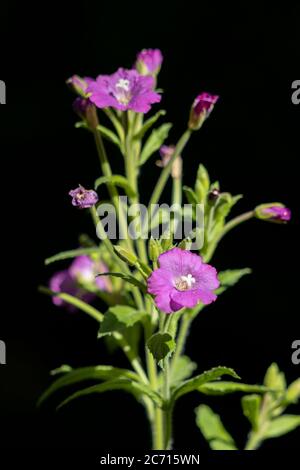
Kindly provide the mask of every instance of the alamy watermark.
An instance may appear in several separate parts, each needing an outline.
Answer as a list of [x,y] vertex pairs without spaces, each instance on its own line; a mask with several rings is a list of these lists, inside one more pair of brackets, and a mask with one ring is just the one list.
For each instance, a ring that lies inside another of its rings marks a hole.
[[292,354],[291,359],[293,364],[295,365],[299,365],[300,363],[300,340],[294,340],[291,347],[295,350]]
[[[157,239],[161,238],[165,239],[170,238],[171,232],[174,243],[178,242],[184,239],[188,240],[190,249],[194,250],[198,250],[202,248],[204,243],[204,204],[199,204],[195,205],[189,204],[180,205],[174,204],[170,206],[167,204],[154,204],[149,208],[142,204],[134,204],[128,205],[128,198],[125,196],[120,196],[118,202],[117,207],[109,203],[100,204],[97,209],[99,220],[97,226],[97,235],[99,239],[109,238],[110,240],[125,239],[129,238],[133,240],[142,239],[146,240],[152,238]],[[122,219],[125,223],[121,223]]]
[[0,104],[6,104],[6,85],[4,81],[2,80],[0,80]]
[[6,363],[6,345],[4,341],[0,340],[0,365],[5,365]]
[[294,105],[296,105],[300,104],[300,80],[294,80],[292,83],[291,87],[293,91],[291,96],[291,100]]

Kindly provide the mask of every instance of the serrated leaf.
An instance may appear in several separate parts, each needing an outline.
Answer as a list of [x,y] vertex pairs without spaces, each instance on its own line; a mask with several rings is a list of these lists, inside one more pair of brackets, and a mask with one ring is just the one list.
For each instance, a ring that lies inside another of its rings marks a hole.
[[259,419],[261,401],[261,397],[260,396],[256,394],[251,394],[253,395],[247,395],[243,397],[241,401],[242,405],[243,412],[251,424],[252,427],[255,432],[258,429]]
[[216,382],[208,382],[207,384],[201,385],[197,390],[207,395],[222,395],[239,392],[250,393],[265,393],[269,391],[269,390],[266,386],[246,384],[238,382],[222,381]]
[[270,423],[264,436],[267,440],[267,438],[272,438],[279,437],[290,432],[294,430],[298,427],[300,426],[300,416],[296,415],[284,415],[275,419]]
[[236,445],[232,437],[229,433],[225,428],[220,418],[220,416],[213,412],[211,408],[206,405],[201,405],[195,410],[196,416],[196,423],[205,438],[208,442],[210,446],[213,450],[237,450]]
[[164,359],[170,356],[173,352],[175,350],[176,344],[172,336],[168,333],[162,333],[158,332],[150,337],[147,343],[147,346],[157,363],[161,363]]
[[186,379],[190,377],[196,369],[197,368],[197,364],[191,360],[188,356],[180,356],[177,360],[174,367],[171,368],[170,380],[171,386],[174,386]]
[[48,265],[54,262],[77,257],[77,256],[86,255],[91,255],[95,253],[99,253],[99,248],[95,246],[96,247],[80,248],[66,251],[58,253],[50,257],[45,259],[45,265]]
[[107,334],[110,334],[117,331],[121,332],[127,328],[131,327],[143,319],[147,312],[137,310],[131,307],[124,305],[118,305],[110,308],[105,314],[103,321],[100,326],[98,337],[101,337]]
[[167,138],[172,125],[171,123],[165,123],[158,128],[153,130],[150,135],[145,144],[141,153],[140,160],[139,164],[142,165],[149,159],[151,155],[159,149]]
[[146,385],[138,382],[134,382],[129,380],[123,379],[116,379],[97,385],[86,388],[73,394],[61,403],[56,409],[59,409],[76,399],[96,393],[103,393],[108,391],[117,390],[123,390],[128,392],[132,394],[139,399],[143,397],[144,395],[149,397],[154,403],[160,407],[163,405],[163,401],[159,394],[152,390]]
[[221,366],[219,366],[206,371],[199,375],[186,381],[174,390],[172,396],[172,400],[173,402],[183,395],[192,391],[198,390],[200,386],[208,382],[214,381],[224,375],[229,375],[233,377],[238,379],[240,378],[233,369]]
[[48,388],[41,396],[38,401],[38,406],[39,406],[52,395],[63,388],[81,383],[85,381],[95,380],[99,381],[115,379],[120,377],[127,378],[133,380],[138,380],[137,374],[132,371],[125,369],[117,368],[110,366],[93,366],[87,367],[74,369],[64,375],[56,380]]
[[121,187],[125,191],[128,196],[128,197],[133,198],[136,196],[136,193],[130,185],[128,181],[124,176],[120,175],[113,175],[109,177],[105,176],[102,176],[97,179],[94,184],[94,190],[98,189],[100,185],[105,184],[112,184],[110,185]]
[[137,140],[139,140],[143,138],[145,134],[155,123],[159,118],[161,116],[165,115],[166,113],[166,111],[164,110],[160,110],[153,116],[147,120],[146,120],[144,124],[137,134],[134,135],[134,139]]
[[112,131],[108,128],[104,126],[98,124],[97,129],[104,138],[110,141],[116,145],[116,146],[120,147],[120,141],[117,135]]
[[218,278],[220,282],[220,287],[216,290],[216,294],[218,294],[218,295],[222,293],[230,287],[234,286],[240,279],[246,275],[251,273],[252,272],[250,268],[245,268],[241,269],[237,269],[229,270],[222,271],[218,273]]
[[99,276],[111,276],[120,278],[129,283],[137,287],[144,293],[146,293],[147,289],[146,285],[134,277],[133,275],[125,274],[117,272],[108,272],[104,273],[100,273],[96,275]]

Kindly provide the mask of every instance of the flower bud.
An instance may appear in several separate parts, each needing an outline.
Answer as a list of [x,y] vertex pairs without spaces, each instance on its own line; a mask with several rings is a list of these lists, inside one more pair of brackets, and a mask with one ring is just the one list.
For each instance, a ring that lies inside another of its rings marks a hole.
[[[161,156],[161,160],[157,160],[156,163],[157,166],[162,168],[166,166],[170,160],[175,150],[175,146],[173,145],[162,145],[159,150],[160,156]],[[172,167],[171,174],[173,178],[177,179],[181,177],[182,173],[182,160],[180,155],[178,155],[174,161]]]
[[162,252],[163,251],[159,240],[155,239],[151,237],[149,241],[149,245],[148,249],[149,255],[149,259],[154,262],[156,262],[159,256]]
[[291,218],[291,210],[280,203],[270,203],[268,204],[262,204],[256,207],[254,211],[257,218],[268,221],[278,223],[287,223]]
[[132,266],[134,266],[138,263],[138,259],[135,254],[118,245],[114,246],[115,253],[120,257],[118,258],[120,258],[128,264]]
[[73,75],[73,76],[69,78],[66,82],[69,86],[75,93],[83,98],[87,98],[87,93],[86,93],[88,85],[91,80],[91,79],[87,77],[85,78],[81,78],[81,77],[77,75]]
[[203,92],[199,95],[198,95],[193,104],[191,108],[188,126],[190,130],[197,130],[201,127],[204,122],[208,117],[212,111],[217,100],[218,102],[219,96]]
[[135,66],[137,71],[142,75],[148,75],[157,76],[160,70],[163,59],[162,52],[158,49],[145,49],[138,53]]

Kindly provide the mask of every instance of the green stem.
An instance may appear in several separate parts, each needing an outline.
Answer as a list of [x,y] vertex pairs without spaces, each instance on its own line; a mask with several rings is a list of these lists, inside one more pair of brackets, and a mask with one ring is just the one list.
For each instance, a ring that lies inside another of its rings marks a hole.
[[234,228],[244,222],[249,220],[255,216],[254,211],[250,211],[236,217],[228,222],[224,227],[222,231],[218,237],[213,241],[208,249],[206,254],[204,256],[204,261],[208,263],[211,259],[216,249],[218,244],[225,235]]
[[[76,297],[66,293],[60,292],[55,292],[43,286],[39,286],[39,292],[48,295],[58,297],[67,303],[74,306],[94,319],[100,323],[102,322],[104,317],[102,313],[90,305]],[[117,332],[113,332],[113,336],[121,347],[132,366],[139,376],[143,383],[148,384],[149,382],[147,377],[138,358],[135,355],[132,349],[126,340],[121,333]]]
[[[150,418],[152,433],[152,446],[153,450],[164,450],[164,439],[163,418],[163,414],[162,409],[155,405],[154,406],[154,410],[153,417],[151,414]],[[154,391],[158,391],[159,386],[158,385],[157,368],[156,363],[153,356],[147,347],[145,349],[147,369],[150,384]],[[152,332],[150,321],[149,320],[145,328],[145,336],[146,344]]]
[[[140,118],[136,113],[130,118],[124,114],[124,126],[126,134],[125,141],[125,168],[126,176],[130,185],[136,193],[135,197],[131,198],[131,204],[139,204],[139,196],[137,179],[138,171],[138,152],[137,143],[133,143],[133,137],[136,132],[136,127],[140,125]],[[140,260],[147,264],[148,259],[145,241],[142,237],[138,237],[136,241],[137,249]],[[141,221],[140,223],[140,229],[141,227]]]
[[134,353],[134,352],[122,334],[118,332],[113,332],[113,336],[119,344],[123,350],[131,364],[134,370],[137,372],[141,379],[145,384],[149,384],[149,381],[147,376],[139,360]]
[[96,309],[92,306],[86,303],[78,298],[66,293],[60,292],[55,292],[41,285],[38,290],[42,293],[48,295],[57,297],[61,299],[67,303],[77,308],[87,314],[94,319],[100,323],[103,319],[103,314]]
[[[128,247],[131,251],[135,251],[131,240],[128,236],[127,229],[127,223],[123,208],[120,204],[119,195],[118,191],[114,185],[110,183],[107,183],[108,190],[113,203],[117,213],[122,233],[125,237]],[[101,167],[103,175],[109,178],[113,175],[111,169],[100,132],[96,128],[93,132],[100,162]]]
[[174,370],[178,361],[184,350],[186,340],[189,329],[191,324],[193,320],[193,316],[192,316],[188,314],[184,314],[182,319],[181,322],[179,331],[176,343],[176,347],[171,364],[171,370]]
[[[119,265],[120,269],[130,275],[130,271],[128,267],[116,254],[114,250],[113,245],[109,238],[107,237],[103,227],[103,225],[99,217],[95,205],[91,209],[91,214],[96,228],[104,245],[114,261]],[[142,296],[138,288],[134,287],[131,287],[132,292],[136,303],[139,309],[144,309],[144,305],[143,301]]]
[[191,132],[188,128],[183,134],[179,140],[176,146],[173,154],[167,165],[166,165],[162,171],[155,187],[149,203],[149,210],[151,214],[151,205],[157,204],[163,191],[171,171],[173,163],[177,157],[183,150],[187,143],[191,135]]

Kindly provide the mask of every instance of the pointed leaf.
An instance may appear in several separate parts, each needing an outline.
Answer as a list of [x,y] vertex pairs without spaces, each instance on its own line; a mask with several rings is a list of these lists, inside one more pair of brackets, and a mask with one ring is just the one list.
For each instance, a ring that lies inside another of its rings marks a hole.
[[131,284],[139,288],[142,292],[146,293],[147,289],[146,285],[134,277],[133,275],[125,274],[117,272],[108,272],[104,273],[100,273],[96,275],[99,276],[109,276],[118,277]]
[[205,438],[208,442],[210,446],[213,450],[237,450],[236,445],[232,437],[223,425],[219,415],[215,414],[207,405],[201,405],[195,410],[196,414],[196,423]]
[[124,176],[120,175],[113,175],[109,177],[105,176],[103,176],[99,177],[95,182],[94,187],[95,190],[98,189],[100,185],[105,184],[113,184],[111,185],[116,186],[120,187],[125,190],[125,191],[128,196],[128,197],[133,198],[136,196],[136,193],[130,185],[128,181]]
[[142,165],[148,160],[150,156],[160,148],[168,136],[170,130],[173,124],[170,123],[166,123],[158,128],[153,130],[146,142],[141,153],[140,160],[139,164]]
[[219,378],[224,375],[229,375],[233,377],[238,379],[240,378],[233,369],[225,367],[219,366],[206,371],[199,375],[186,381],[175,389],[172,396],[172,402],[176,401],[179,397],[194,390],[198,390],[200,386],[208,382],[213,381]]
[[56,409],[59,409],[76,399],[85,396],[95,393],[102,393],[113,390],[123,390],[133,394],[136,398],[141,399],[144,395],[149,397],[154,403],[160,407],[163,405],[163,401],[159,394],[150,389],[147,385],[138,382],[134,382],[129,380],[123,379],[116,379],[97,385],[86,388],[73,394],[61,403]]
[[134,135],[134,139],[138,140],[142,139],[145,134],[155,123],[159,118],[161,116],[165,115],[166,113],[166,111],[164,110],[160,110],[153,116],[147,120],[146,120],[144,124],[137,134]]
[[265,393],[269,391],[267,387],[259,385],[251,385],[238,382],[220,381],[216,382],[209,382],[199,387],[198,391],[207,395],[222,395],[239,392],[252,393]]
[[77,256],[86,255],[91,255],[95,253],[99,253],[99,248],[95,246],[96,247],[80,248],[61,252],[46,259],[45,260],[45,265],[48,265],[54,262],[77,257]]
[[104,138],[110,141],[116,145],[116,146],[120,147],[120,141],[117,135],[112,131],[108,128],[104,126],[98,124],[97,129]]
[[256,394],[251,394],[253,395],[247,395],[243,397],[242,398],[242,407],[244,415],[247,417],[254,431],[258,429],[260,410],[261,400],[261,396],[260,396]]
[[95,380],[98,381],[102,381],[114,379],[122,377],[123,378],[127,378],[133,380],[138,380],[137,374],[132,371],[125,369],[117,368],[110,366],[93,366],[89,367],[79,368],[70,371],[64,375],[53,382],[47,390],[43,393],[38,402],[38,406],[39,406],[52,395],[63,388],[81,383],[87,381]]
[[234,285],[244,276],[251,273],[251,269],[249,268],[245,268],[241,269],[237,269],[222,271],[218,273],[218,278],[220,282],[220,287],[215,291],[218,295],[222,293],[230,287]]
[[296,429],[296,428],[300,426],[300,416],[294,415],[283,415],[273,420],[270,424],[265,435],[265,438],[272,438],[279,437],[292,431]]

